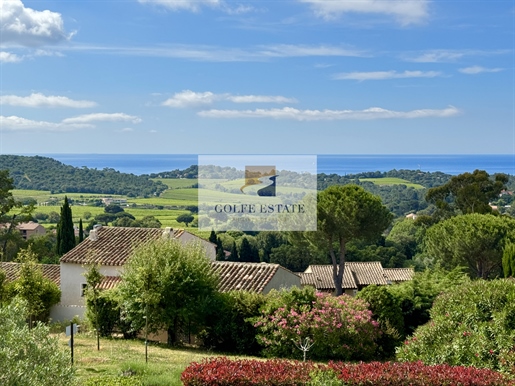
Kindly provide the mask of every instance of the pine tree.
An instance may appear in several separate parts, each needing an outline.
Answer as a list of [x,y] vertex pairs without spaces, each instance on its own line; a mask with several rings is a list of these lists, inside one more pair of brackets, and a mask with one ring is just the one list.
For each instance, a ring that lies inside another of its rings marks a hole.
[[72,214],[67,197],[65,195],[64,203],[62,207],[61,206],[60,220],[57,227],[57,235],[56,251],[59,257],[63,255],[75,247],[75,237],[73,225]]

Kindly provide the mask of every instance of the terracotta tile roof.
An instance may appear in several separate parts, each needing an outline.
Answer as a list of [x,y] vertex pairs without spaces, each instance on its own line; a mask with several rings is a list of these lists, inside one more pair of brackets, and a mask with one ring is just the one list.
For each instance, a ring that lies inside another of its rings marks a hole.
[[[153,240],[157,240],[161,238],[165,229],[155,228],[107,227],[103,226],[96,230],[97,239],[94,242],[91,235],[70,251],[61,257],[61,263],[74,263],[78,264],[95,263],[102,265],[113,266],[119,266],[124,265],[135,247],[143,243]],[[178,231],[171,231],[175,233]]]
[[385,268],[384,270],[387,280],[391,281],[392,282],[399,282],[412,280],[414,275],[414,270],[411,268]]
[[16,226],[17,229],[22,230],[34,230],[40,227],[43,228],[40,224],[32,221],[28,221],[30,222],[21,223]]
[[[306,271],[301,276],[301,284],[306,285],[312,285],[319,290],[334,290],[335,287],[333,277],[333,269],[332,265],[310,265]],[[349,264],[347,263],[344,270],[344,274],[342,284],[342,289],[358,289],[358,284],[353,275],[351,270],[347,269]]]
[[[50,280],[56,284],[56,285],[60,286],[60,266],[56,264],[40,264],[42,271],[44,277]],[[9,282],[16,280],[19,276],[19,272],[21,265],[20,263],[12,262],[0,262],[0,269],[6,273],[6,281]]]
[[[346,262],[345,267],[343,281],[342,285],[343,289],[357,289],[363,286],[374,284],[379,285],[388,285],[388,280],[395,281],[388,278],[380,262]],[[319,290],[334,290],[334,285],[332,269],[332,265],[310,265],[305,272],[301,274],[301,285],[312,285]],[[408,273],[402,273],[403,277],[408,277]]]
[[104,276],[101,282],[98,286],[99,289],[104,290],[109,290],[115,288],[121,282],[122,278],[119,276]]
[[216,261],[212,263],[213,269],[219,274],[220,278],[219,290],[222,292],[227,292],[233,290],[243,290],[261,293],[272,279],[279,269],[286,269],[277,264],[257,263],[249,263],[227,262]]
[[374,262],[346,262],[346,267],[350,269],[353,273],[356,279],[357,284],[360,286],[375,284],[378,285],[386,285],[388,284],[381,262],[376,261]]

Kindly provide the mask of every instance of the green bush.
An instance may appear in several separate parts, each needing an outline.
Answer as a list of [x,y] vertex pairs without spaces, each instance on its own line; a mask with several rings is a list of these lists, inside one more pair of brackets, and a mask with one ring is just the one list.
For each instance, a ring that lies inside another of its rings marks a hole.
[[207,321],[205,328],[200,335],[205,347],[213,348],[219,351],[250,355],[254,355],[258,354],[261,348],[256,339],[257,331],[249,319],[260,315],[260,309],[263,305],[266,297],[260,294],[242,291],[233,291],[228,293],[219,293],[215,295],[209,305]]
[[66,386],[71,385],[74,379],[74,371],[70,363],[69,353],[62,350],[57,339],[49,335],[49,328],[39,322],[30,330],[25,320],[28,316],[27,302],[20,298],[16,298],[8,305],[0,308],[0,385],[5,386],[23,386],[27,385],[48,386]]
[[381,286],[371,285],[358,292],[357,298],[362,299],[368,303],[369,307],[373,314],[373,318],[379,322],[380,328],[382,333],[378,341],[378,357],[384,359],[394,356],[396,346],[402,342],[404,331],[404,321],[401,308],[400,299],[391,294],[387,286]]
[[409,361],[420,360],[427,364],[439,364],[444,363],[452,365],[474,366],[515,373],[515,281],[503,279],[504,280],[486,281],[480,280],[467,283],[453,289],[437,298],[431,311],[431,319],[429,323],[418,328],[413,336],[409,339],[398,349],[397,358],[402,361]]
[[[87,301],[87,307],[86,316],[94,329],[99,329],[100,335],[104,337],[111,336],[115,328],[119,326],[120,322],[120,306],[112,291],[104,291],[99,294],[98,299],[88,298]],[[96,312],[94,312],[95,306],[96,301]]]

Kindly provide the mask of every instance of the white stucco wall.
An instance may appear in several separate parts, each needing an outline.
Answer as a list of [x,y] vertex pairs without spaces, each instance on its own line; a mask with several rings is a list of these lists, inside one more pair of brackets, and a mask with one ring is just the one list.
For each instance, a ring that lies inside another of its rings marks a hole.
[[263,294],[267,294],[269,292],[273,289],[278,290],[282,288],[288,289],[294,286],[300,288],[301,288],[300,277],[287,270],[283,268],[279,268],[276,273],[273,277],[271,281],[266,285],[263,291]]
[[[65,263],[60,263],[60,277],[61,302],[52,308],[50,316],[53,320],[58,321],[69,320],[76,316],[83,317],[85,310],[84,298],[82,295],[82,286],[87,282],[83,274],[88,269],[79,264]],[[100,273],[105,276],[120,276],[124,267],[116,266],[100,266]]]

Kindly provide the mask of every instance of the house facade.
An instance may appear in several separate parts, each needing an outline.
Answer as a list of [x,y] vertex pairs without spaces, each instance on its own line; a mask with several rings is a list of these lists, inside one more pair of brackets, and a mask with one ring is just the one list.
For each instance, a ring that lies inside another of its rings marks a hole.
[[85,310],[84,292],[86,287],[86,281],[84,274],[89,264],[98,264],[100,273],[105,277],[101,286],[106,289],[118,282],[123,271],[123,267],[136,247],[144,243],[161,239],[175,239],[185,244],[192,242],[198,242],[205,248],[207,257],[214,262],[216,255],[216,245],[182,230],[176,230],[169,228],[140,228],[95,226],[87,238],[61,258],[60,263],[61,291],[61,302],[52,308],[51,315],[52,320],[69,320],[76,316],[83,317]]

